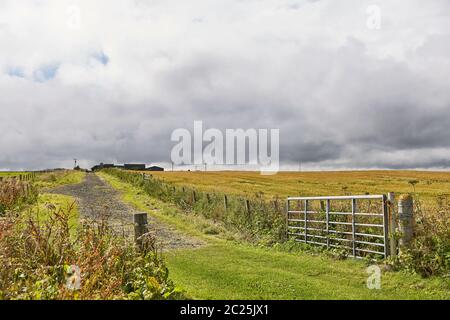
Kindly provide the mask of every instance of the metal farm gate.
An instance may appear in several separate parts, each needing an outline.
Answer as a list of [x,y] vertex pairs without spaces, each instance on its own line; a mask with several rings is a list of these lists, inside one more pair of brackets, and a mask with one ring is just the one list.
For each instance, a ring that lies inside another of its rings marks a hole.
[[386,258],[389,254],[388,227],[388,212],[387,197],[383,195],[364,195],[361,196],[302,197],[288,197],[287,202],[287,217],[286,222],[288,239],[293,238],[297,241],[329,248],[340,248],[346,251],[351,256],[359,258],[369,255]]

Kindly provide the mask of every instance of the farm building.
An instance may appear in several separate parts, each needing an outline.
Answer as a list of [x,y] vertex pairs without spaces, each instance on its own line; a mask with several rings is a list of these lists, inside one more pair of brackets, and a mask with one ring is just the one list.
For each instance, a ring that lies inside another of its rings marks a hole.
[[146,169],[148,171],[164,171],[164,168],[156,166],[152,166]]
[[144,171],[164,171],[164,168],[156,166],[152,166],[148,168],[147,169],[145,164],[127,164],[121,165],[109,164],[105,164],[101,163],[98,165],[96,165],[90,169],[93,171],[97,171],[103,169],[110,168],[114,168],[127,170]]
[[127,170],[135,170],[139,171],[144,170],[146,169],[146,165],[144,164],[124,164],[124,169]]

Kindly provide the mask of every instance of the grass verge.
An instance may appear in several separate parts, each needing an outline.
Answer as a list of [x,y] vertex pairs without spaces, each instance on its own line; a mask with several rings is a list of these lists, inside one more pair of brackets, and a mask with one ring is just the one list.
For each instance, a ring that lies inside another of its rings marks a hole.
[[64,185],[77,184],[82,182],[86,174],[85,172],[72,170],[65,170],[61,171],[56,171],[47,173],[43,173],[38,175],[34,185],[40,189],[49,189]]

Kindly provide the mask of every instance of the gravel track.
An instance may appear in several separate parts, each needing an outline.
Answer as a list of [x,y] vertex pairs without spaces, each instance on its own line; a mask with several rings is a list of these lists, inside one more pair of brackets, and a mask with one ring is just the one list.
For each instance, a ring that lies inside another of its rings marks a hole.
[[[82,183],[78,184],[61,186],[46,192],[71,196],[77,199],[80,214],[81,218],[98,219],[102,216],[107,217],[110,225],[120,234],[131,237],[133,234],[133,227],[132,214],[137,212],[133,207],[123,202],[120,198],[120,193],[93,173],[88,173]],[[203,245],[201,241],[194,239],[183,234],[152,216],[148,214],[149,232],[155,236],[160,249],[193,248]]]

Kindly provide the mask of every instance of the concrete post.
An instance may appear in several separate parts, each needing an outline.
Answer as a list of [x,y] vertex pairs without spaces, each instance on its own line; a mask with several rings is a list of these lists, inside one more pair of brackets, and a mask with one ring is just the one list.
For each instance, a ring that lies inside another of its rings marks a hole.
[[401,236],[399,240],[399,244],[400,250],[406,248],[410,246],[413,239],[414,229],[413,206],[413,200],[410,194],[404,194],[399,197],[398,205],[399,221],[399,229]]
[[388,195],[388,200],[389,220],[389,224],[390,246],[390,252],[391,256],[396,256],[397,254],[397,239],[395,238],[397,219],[395,209],[395,196],[394,192],[389,192]]

